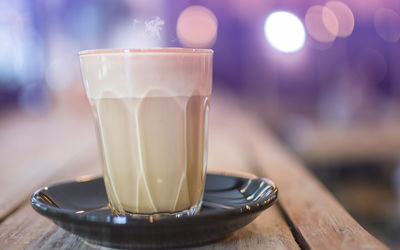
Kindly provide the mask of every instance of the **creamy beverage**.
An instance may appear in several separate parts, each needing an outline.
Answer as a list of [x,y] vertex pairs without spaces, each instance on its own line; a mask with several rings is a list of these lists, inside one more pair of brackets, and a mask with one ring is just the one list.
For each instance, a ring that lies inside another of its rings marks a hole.
[[104,165],[104,178],[111,204],[132,213],[151,213],[180,211],[188,209],[202,198],[202,191],[204,187],[205,151],[207,136],[208,96],[192,96],[190,97],[160,97],[138,98],[112,98],[90,99],[98,127],[98,136],[101,141]]
[[110,206],[115,214],[121,215],[169,213],[175,216],[196,214],[200,208],[204,190],[207,161],[208,114],[212,83],[212,50],[198,49],[165,48],[164,49],[130,50],[102,50],[84,51],[80,53],[82,77],[95,119],[98,139],[103,165],[103,173],[106,190]]

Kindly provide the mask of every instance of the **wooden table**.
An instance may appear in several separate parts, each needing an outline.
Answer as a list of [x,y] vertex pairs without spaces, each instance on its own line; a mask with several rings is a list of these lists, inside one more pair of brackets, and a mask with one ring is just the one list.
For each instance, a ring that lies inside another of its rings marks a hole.
[[[264,212],[253,222],[223,241],[198,248],[227,249],[309,249],[384,249],[388,248],[372,236],[360,226],[302,164],[290,155],[256,117],[240,107],[234,99],[226,96],[214,95],[212,103],[209,142],[209,170],[230,172],[235,171],[244,171],[271,178],[278,185],[279,191],[278,203]],[[0,114],[0,232],[0,249],[69,249],[73,248],[86,249],[101,249],[87,244],[76,236],[68,233],[34,211],[30,206],[29,199],[30,194],[39,187],[88,175],[101,175],[93,125],[88,104],[79,99],[72,102],[56,102],[48,113],[39,117],[29,117],[16,110]]]
[[399,162],[400,150],[400,135],[399,130],[400,124],[400,120],[394,120],[379,124],[355,124],[345,127],[334,127],[324,126],[320,124],[312,124],[305,130],[299,132],[298,136],[301,138],[306,138],[306,142],[299,147],[294,149],[295,152],[308,162],[316,163],[316,165],[323,167],[335,165],[335,163],[352,162],[375,162],[382,163],[386,165],[394,165]]

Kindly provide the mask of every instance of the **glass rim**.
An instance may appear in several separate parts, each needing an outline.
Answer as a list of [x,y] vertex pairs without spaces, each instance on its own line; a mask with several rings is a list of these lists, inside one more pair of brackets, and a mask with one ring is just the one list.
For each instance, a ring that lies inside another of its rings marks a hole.
[[128,54],[132,55],[139,54],[213,54],[214,51],[211,49],[186,48],[172,47],[166,47],[164,48],[158,48],[136,49],[99,49],[83,50],[78,52],[79,57],[80,56],[99,55],[107,55],[111,54],[122,55]]

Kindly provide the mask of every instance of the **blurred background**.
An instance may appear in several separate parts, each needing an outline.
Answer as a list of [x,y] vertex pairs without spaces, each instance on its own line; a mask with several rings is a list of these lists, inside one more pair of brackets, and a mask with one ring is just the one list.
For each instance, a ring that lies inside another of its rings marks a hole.
[[265,122],[265,126],[274,131],[290,150],[299,156],[346,208],[368,231],[393,248],[400,248],[400,140],[400,0],[355,0],[349,1],[297,0],[164,1],[160,0],[52,0],[16,0],[0,2],[0,118],[9,110],[17,109],[29,116],[43,116],[60,100],[85,96],[80,77],[78,51],[86,49],[108,48],[189,47],[214,48],[214,88],[216,92],[228,92]]

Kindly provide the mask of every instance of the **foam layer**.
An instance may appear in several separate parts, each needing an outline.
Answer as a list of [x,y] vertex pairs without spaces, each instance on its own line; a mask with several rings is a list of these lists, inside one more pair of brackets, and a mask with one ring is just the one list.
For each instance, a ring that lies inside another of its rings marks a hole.
[[81,67],[83,79],[87,94],[89,98],[101,98],[114,97],[123,98],[134,97],[138,98],[147,97],[186,96],[198,95],[207,96],[211,94],[212,71],[212,50],[170,49],[128,50],[108,50],[88,51],[80,53]]

